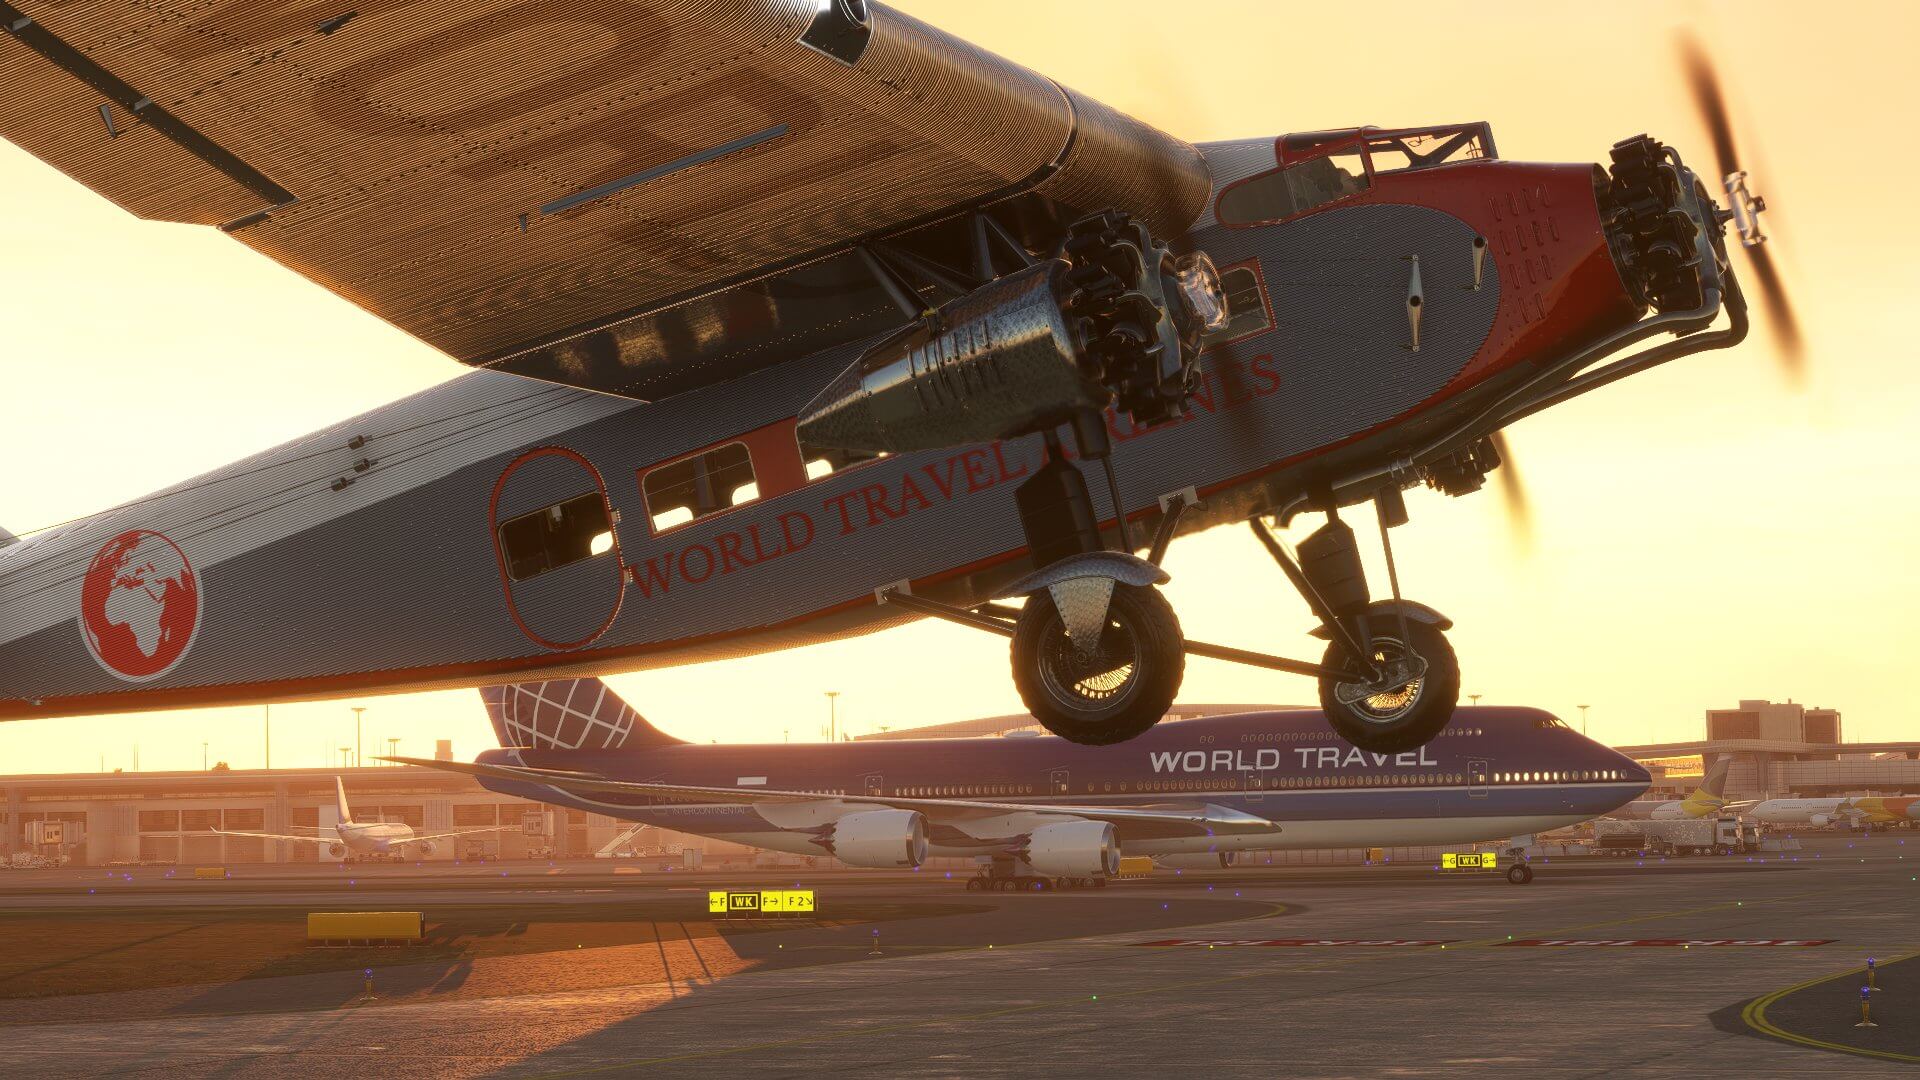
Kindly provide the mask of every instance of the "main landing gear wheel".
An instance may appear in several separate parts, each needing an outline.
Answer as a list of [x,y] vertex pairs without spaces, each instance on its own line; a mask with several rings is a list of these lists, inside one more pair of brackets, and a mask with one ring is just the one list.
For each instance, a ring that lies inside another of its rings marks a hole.
[[[1390,613],[1370,615],[1368,625],[1373,662],[1387,672],[1415,660],[1424,661],[1425,669],[1418,676],[1397,686],[1385,685],[1370,694],[1368,686],[1323,675],[1318,682],[1322,708],[1337,733],[1359,749],[1374,753],[1401,753],[1419,748],[1439,734],[1453,714],[1460,692],[1459,664],[1442,631],[1427,623],[1406,619],[1404,632],[1412,647],[1402,640],[1402,621]],[[1346,650],[1336,637],[1324,653],[1323,666],[1341,668],[1350,665]]]
[[1049,590],[1033,593],[1019,616],[1011,643],[1012,675],[1023,702],[1049,732],[1083,745],[1106,745],[1125,741],[1145,732],[1165,715],[1183,681],[1185,641],[1171,606],[1155,588],[1114,583],[1105,626],[1091,649],[1075,648]]
[[1509,868],[1506,875],[1509,882],[1516,885],[1525,885],[1532,881],[1534,874],[1530,867],[1524,863],[1516,863]]

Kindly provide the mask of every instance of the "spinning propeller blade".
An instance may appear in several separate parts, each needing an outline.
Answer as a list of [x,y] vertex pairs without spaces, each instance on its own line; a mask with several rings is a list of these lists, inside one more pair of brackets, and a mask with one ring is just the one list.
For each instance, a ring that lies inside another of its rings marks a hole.
[[[1684,32],[1677,39],[1683,67],[1697,107],[1713,141],[1716,165],[1722,179],[1741,172],[1729,106],[1715,68],[1697,39]],[[1765,241],[1746,246],[1758,288],[1760,306],[1764,309],[1785,374],[1797,384],[1803,377],[1805,362],[1804,337],[1778,268]]]
[[1510,537],[1516,548],[1525,553],[1531,553],[1533,538],[1533,520],[1530,500],[1504,432],[1495,430],[1489,437],[1501,461],[1499,468],[1495,470],[1498,475]]

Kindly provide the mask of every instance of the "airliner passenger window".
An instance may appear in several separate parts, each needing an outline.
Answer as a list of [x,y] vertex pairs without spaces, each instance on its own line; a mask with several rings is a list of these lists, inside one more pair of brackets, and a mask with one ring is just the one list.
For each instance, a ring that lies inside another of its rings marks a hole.
[[643,485],[649,516],[656,533],[758,498],[758,490],[747,446],[740,443],[729,444],[647,471]]
[[612,547],[611,527],[604,498],[595,491],[502,522],[497,529],[498,542],[510,580],[519,581],[610,551]]

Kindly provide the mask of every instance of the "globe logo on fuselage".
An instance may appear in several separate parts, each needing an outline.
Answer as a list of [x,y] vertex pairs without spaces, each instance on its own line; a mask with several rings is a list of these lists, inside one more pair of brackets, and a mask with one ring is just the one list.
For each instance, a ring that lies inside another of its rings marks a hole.
[[109,673],[128,682],[145,682],[164,676],[181,661],[193,641],[201,613],[201,595],[196,575],[181,550],[165,536],[148,530],[130,530],[112,538],[96,553],[83,580],[79,625],[92,657]]

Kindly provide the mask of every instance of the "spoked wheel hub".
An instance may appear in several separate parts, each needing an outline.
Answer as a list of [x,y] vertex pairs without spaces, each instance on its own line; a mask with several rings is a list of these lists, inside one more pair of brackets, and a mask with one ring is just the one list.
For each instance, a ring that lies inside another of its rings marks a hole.
[[1013,675],[1023,701],[1048,731],[1078,743],[1098,746],[1123,741],[1146,731],[1165,714],[1179,688],[1184,668],[1184,640],[1172,610],[1156,588],[1115,583],[1104,617],[1087,625],[1084,612],[1069,612],[1078,628],[1073,634],[1049,590],[1031,595],[1017,622],[1011,648]]
[[[1428,623],[1376,613],[1367,621],[1369,658],[1379,674],[1375,679],[1358,680],[1323,676],[1319,684],[1322,707],[1335,730],[1355,746],[1372,753],[1398,753],[1418,748],[1436,736],[1450,719],[1459,696],[1458,663],[1441,629]],[[1330,643],[1322,663],[1329,668],[1357,669],[1338,639]]]

